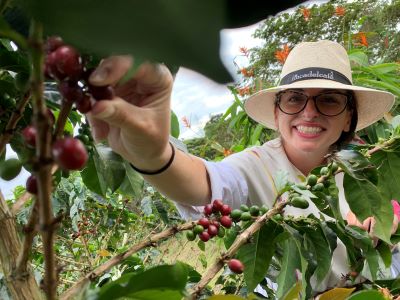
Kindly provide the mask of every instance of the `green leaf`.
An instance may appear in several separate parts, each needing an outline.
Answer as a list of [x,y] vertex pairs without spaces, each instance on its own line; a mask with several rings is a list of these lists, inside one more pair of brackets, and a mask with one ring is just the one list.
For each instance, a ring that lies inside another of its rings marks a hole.
[[383,261],[386,268],[389,268],[391,264],[392,260],[392,255],[389,244],[384,243],[378,243],[378,245],[376,248],[376,249],[378,252]]
[[344,177],[343,185],[346,199],[352,212],[354,213],[361,222],[367,218],[373,216],[376,222],[374,228],[374,233],[377,237],[390,244],[390,239],[393,216],[393,210],[389,199],[383,199],[376,186],[367,180],[358,180],[350,176],[346,173]]
[[109,147],[102,145],[96,145],[90,157],[87,165],[81,173],[82,179],[86,186],[91,190],[105,197],[107,189],[109,189],[113,192],[119,187],[125,178],[126,172],[122,158],[114,152]]
[[358,152],[353,150],[343,150],[336,153],[334,157],[335,160],[338,164],[345,172],[347,174],[353,177],[353,178],[361,180],[366,179],[370,181],[374,184],[377,184],[378,178],[377,171],[375,167],[365,156]]
[[283,231],[282,227],[274,222],[268,222],[252,237],[252,242],[244,245],[238,250],[238,257],[243,263],[245,265],[244,276],[247,286],[249,290],[254,290],[255,288],[266,276],[271,259],[275,251],[276,244],[275,240]]
[[233,226],[228,230],[226,230],[226,233],[223,240],[224,240],[224,244],[226,249],[229,249],[230,247],[234,242],[239,232],[237,229],[237,226]]
[[126,196],[132,196],[136,198],[141,198],[143,193],[143,190],[144,182],[143,178],[140,174],[133,170],[133,169],[127,161],[124,161],[124,165],[126,172],[126,173],[125,177],[118,190],[120,193]]
[[280,298],[284,295],[297,283],[296,274],[296,270],[301,268],[300,254],[296,245],[293,239],[289,239],[282,242],[283,250],[283,256],[281,264],[281,269],[277,279],[278,287],[276,294],[277,297]]
[[122,276],[117,280],[104,285],[100,290],[98,296],[98,300],[115,299],[123,297],[128,297],[131,299],[175,299],[180,300],[182,298],[188,275],[188,271],[184,264],[179,263],[170,266],[168,265],[158,266],[138,274],[133,274],[129,273]]
[[350,61],[362,66],[368,66],[368,56],[361,50],[352,50],[348,52],[349,59]]
[[356,288],[334,288],[320,295],[319,300],[346,300],[348,296],[350,296],[352,293]]
[[388,199],[400,199],[400,154],[395,152],[379,151],[372,154],[371,160],[374,164],[378,166],[379,175],[378,186],[381,193]]
[[263,125],[259,124],[258,124],[254,130],[250,138],[250,143],[251,145],[255,145],[258,141],[259,143],[259,139],[262,132],[265,127]]
[[171,110],[171,135],[176,138],[178,138],[180,133],[180,126],[179,121],[175,113]]
[[287,293],[282,299],[283,300],[298,300],[300,297],[300,293],[302,289],[302,285],[301,282],[296,282],[296,283]]
[[276,191],[277,189],[278,194],[283,194],[289,187],[288,175],[289,175],[287,171],[283,170],[279,170],[275,175],[273,179],[273,181],[275,185]]
[[373,290],[363,290],[365,291],[360,291],[355,293],[348,298],[347,300],[385,300],[385,298],[379,291]]
[[396,71],[400,70],[400,65],[397,63],[382,63],[384,64],[379,64],[371,66],[369,67],[374,71],[378,73],[383,74],[384,74],[392,72],[396,72]]

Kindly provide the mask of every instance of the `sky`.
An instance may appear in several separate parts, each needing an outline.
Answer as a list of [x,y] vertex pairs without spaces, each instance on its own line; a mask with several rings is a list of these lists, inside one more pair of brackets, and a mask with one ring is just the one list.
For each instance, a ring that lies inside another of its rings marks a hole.
[[[181,126],[180,139],[186,139],[194,137],[199,137],[203,135],[202,129],[211,116],[219,113],[223,113],[233,103],[233,98],[229,90],[225,85],[219,84],[196,72],[185,68],[180,68],[176,76],[172,93],[172,109],[179,119]],[[235,81],[240,80],[239,76],[236,72],[237,68],[234,64],[234,60],[241,68],[247,66],[247,60],[240,58],[239,47],[251,48],[257,46],[262,45],[262,41],[251,37],[259,23],[253,25],[241,28],[233,29],[225,29],[221,31],[221,46],[220,53],[221,59],[227,69],[232,75]],[[6,198],[12,197],[12,189],[19,185],[25,185],[26,179],[30,174],[23,169],[18,177],[10,181],[5,181],[0,178],[0,190]],[[191,129],[186,128],[181,120],[185,116],[191,124]],[[16,157],[16,155],[7,145],[7,158]],[[326,2],[328,0],[316,0],[306,2],[307,5]]]

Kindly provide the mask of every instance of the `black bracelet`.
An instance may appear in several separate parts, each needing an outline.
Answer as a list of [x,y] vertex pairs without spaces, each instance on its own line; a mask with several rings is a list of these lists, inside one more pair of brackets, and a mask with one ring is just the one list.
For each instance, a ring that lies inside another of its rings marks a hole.
[[169,168],[173,161],[175,156],[175,149],[171,142],[168,144],[170,144],[172,151],[171,157],[170,158],[166,165],[159,169],[160,170],[152,171],[147,171],[136,168],[133,164],[130,164],[133,169],[137,172],[141,174],[148,175],[154,175],[159,174],[163,172],[167,169]]

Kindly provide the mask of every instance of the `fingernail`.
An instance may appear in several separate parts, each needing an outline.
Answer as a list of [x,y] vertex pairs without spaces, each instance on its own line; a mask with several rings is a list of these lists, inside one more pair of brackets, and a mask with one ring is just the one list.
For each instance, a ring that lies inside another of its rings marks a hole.
[[91,75],[90,77],[90,81],[95,82],[102,82],[107,78],[108,74],[108,69],[103,67],[104,68],[100,67],[94,71]]

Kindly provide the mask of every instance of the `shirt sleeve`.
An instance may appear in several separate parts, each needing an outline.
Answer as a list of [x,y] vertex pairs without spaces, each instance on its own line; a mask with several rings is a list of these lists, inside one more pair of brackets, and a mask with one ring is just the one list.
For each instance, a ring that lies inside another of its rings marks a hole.
[[[225,204],[227,204],[233,208],[239,208],[241,203],[246,203],[248,196],[248,187],[245,178],[235,169],[226,162],[211,162],[203,160],[210,180],[211,188],[211,196],[210,203],[216,199],[222,199]],[[176,206],[183,219],[190,220],[196,220],[200,218],[203,212],[203,206],[192,206],[180,203],[176,203]]]

